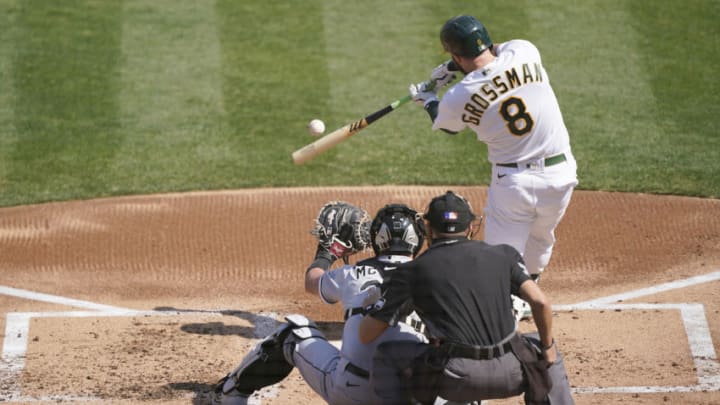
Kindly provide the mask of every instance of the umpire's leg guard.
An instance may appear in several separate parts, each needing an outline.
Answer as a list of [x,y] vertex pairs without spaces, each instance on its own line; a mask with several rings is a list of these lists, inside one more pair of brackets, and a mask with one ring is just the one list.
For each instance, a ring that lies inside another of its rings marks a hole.
[[315,323],[301,315],[294,314],[286,317],[287,323],[282,325],[272,334],[257,344],[250,353],[245,356],[239,366],[220,381],[216,387],[216,392],[221,393],[226,396],[236,394],[248,396],[257,390],[281,381],[290,374],[294,366],[293,355],[296,342],[315,336],[322,336]]

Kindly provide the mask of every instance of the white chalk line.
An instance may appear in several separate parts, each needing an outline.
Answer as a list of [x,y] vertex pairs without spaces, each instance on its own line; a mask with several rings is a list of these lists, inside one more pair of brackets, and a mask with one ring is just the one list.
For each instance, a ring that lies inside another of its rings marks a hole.
[[631,393],[635,394],[654,393],[720,391],[720,368],[705,313],[704,305],[699,303],[664,303],[660,304],[646,303],[630,303],[626,304],[621,302],[646,296],[720,280],[720,272],[713,272],[708,274],[697,276],[618,294],[570,305],[557,305],[552,307],[554,311],[607,310],[679,310],[683,322],[696,372],[697,384],[688,386],[627,386],[605,387],[577,387],[572,390],[576,393],[588,393],[592,394],[611,393]]
[[599,308],[603,306],[655,294],[668,291],[720,280],[720,271],[680,280],[669,282],[646,288],[631,291],[623,293],[569,305],[564,305],[554,306],[553,309],[562,310],[588,309]]
[[[713,344],[703,305],[698,303],[675,303],[663,304],[641,303],[624,304],[623,301],[709,282],[720,280],[720,271],[699,276],[569,305],[557,305],[552,308],[556,311],[604,310],[678,310],[682,317],[695,367],[698,383],[690,386],[628,386],[606,387],[574,387],[573,392],[583,394],[622,393],[628,394],[720,391],[720,368]],[[222,316],[221,312],[140,311],[8,287],[0,286],[0,294],[49,303],[83,308],[90,311],[40,312],[6,313],[6,330],[0,367],[1,376],[0,381],[5,388],[10,388],[9,394],[0,393],[0,401],[14,402],[39,401],[82,401],[97,400],[99,398],[57,395],[38,397],[22,396],[16,382],[24,367],[30,321],[34,318],[67,317],[105,317],[202,315]],[[253,322],[256,326],[255,335],[258,340],[273,332],[278,325],[275,313],[260,313],[254,317]],[[261,398],[276,398],[279,394],[279,383],[259,391],[250,398],[250,405],[261,405]],[[336,347],[340,347],[341,341],[331,341]]]
[[26,402],[31,401],[46,402],[99,400],[94,397],[63,395],[54,395],[37,397],[23,396],[18,385],[19,378],[25,365],[30,325],[31,320],[35,318],[74,318],[99,317],[165,316],[185,316],[189,315],[222,316],[220,312],[141,311],[106,305],[64,297],[3,286],[0,286],[0,294],[18,298],[86,309],[86,311],[40,312],[13,312],[5,314],[5,335],[2,354],[0,358],[0,385],[4,389],[0,394],[0,402]]
[[41,293],[4,286],[0,286],[0,295],[6,295],[29,300],[44,302],[55,304],[105,312],[110,311],[131,311],[130,309],[94,303],[92,302],[74,299],[53,295]]

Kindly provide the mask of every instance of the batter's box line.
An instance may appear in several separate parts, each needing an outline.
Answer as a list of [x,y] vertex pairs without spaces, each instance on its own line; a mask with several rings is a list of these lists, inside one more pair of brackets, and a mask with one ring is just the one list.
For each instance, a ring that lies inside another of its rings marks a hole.
[[93,302],[69,298],[55,295],[47,294],[26,290],[4,286],[0,286],[0,295],[4,295],[35,301],[45,302],[53,304],[80,308],[102,312],[131,311],[131,309],[95,303]]
[[141,311],[48,294],[4,286],[0,286],[0,294],[23,299],[73,307],[82,308],[86,311],[36,312],[16,312],[6,313],[5,335],[2,354],[0,358],[0,385],[4,389],[0,396],[0,402],[4,401],[21,402],[32,400],[39,401],[75,400],[83,401],[91,398],[68,396],[51,396],[39,398],[28,398],[20,395],[19,378],[25,365],[30,323],[33,318],[68,318],[103,317],[160,316],[180,316],[201,314],[205,316],[222,316],[221,313],[185,311]]
[[625,304],[620,302],[663,292],[720,280],[720,271],[708,274],[662,284],[655,286],[570,305],[557,305],[552,307],[555,311],[608,310],[678,310],[682,318],[695,368],[698,384],[688,386],[640,386],[596,387],[574,387],[574,393],[658,393],[720,391],[720,368],[714,348],[710,330],[706,317],[704,305],[699,303],[665,303],[661,304],[645,303],[631,303]]
[[[668,304],[617,304],[623,301],[674,289],[683,288],[693,285],[720,280],[720,271],[709,274],[663,284],[656,286],[570,305],[557,305],[552,308],[559,311],[591,310],[600,309],[612,310],[617,309],[651,309],[680,310],[697,370],[698,384],[691,386],[582,387],[573,388],[575,393],[650,393],[716,391],[720,390],[720,370],[714,350],[703,305],[690,303]],[[44,312],[10,313],[6,314],[6,334],[0,371],[7,371],[0,380],[4,388],[12,388],[9,395],[0,394],[0,400],[13,401],[23,400],[16,385],[18,373],[24,368],[24,351],[27,347],[27,337],[30,320],[35,317],[54,317],[147,316],[187,315],[195,312],[138,311],[78,300],[0,286],[0,294],[64,305],[82,307],[93,311]],[[266,332],[273,322],[269,322],[261,328]],[[278,392],[273,392],[268,396],[276,396]],[[8,332],[25,331],[14,334]],[[202,314],[209,315],[206,310]],[[219,312],[214,315],[223,316]]]
[[204,316],[222,316],[221,313],[204,312],[152,311],[118,309],[99,311],[34,312],[16,312],[6,313],[6,321],[5,336],[0,364],[0,384],[8,393],[0,393],[0,402],[5,401],[11,402],[32,400],[41,401],[54,401],[58,400],[73,401],[83,401],[96,398],[91,398],[67,396],[52,396],[40,398],[23,397],[20,393],[19,378],[25,366],[31,320],[38,318],[69,318],[126,317],[182,316],[202,314]]

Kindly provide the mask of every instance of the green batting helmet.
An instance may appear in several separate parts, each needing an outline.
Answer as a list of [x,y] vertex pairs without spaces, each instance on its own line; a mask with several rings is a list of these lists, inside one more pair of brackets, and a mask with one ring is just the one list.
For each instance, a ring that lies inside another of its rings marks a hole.
[[474,17],[466,15],[461,15],[450,19],[443,25],[440,35],[441,41],[445,50],[454,54],[465,57],[475,57],[493,45],[487,30],[483,24]]

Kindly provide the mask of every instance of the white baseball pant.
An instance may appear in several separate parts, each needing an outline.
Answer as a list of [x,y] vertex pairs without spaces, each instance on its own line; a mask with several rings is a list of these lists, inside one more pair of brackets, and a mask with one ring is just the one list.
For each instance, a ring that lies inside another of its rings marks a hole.
[[522,254],[527,268],[530,274],[540,274],[549,262],[555,241],[555,229],[562,218],[569,204],[574,188],[577,184],[575,160],[570,152],[565,152],[567,161],[545,167],[543,159],[531,162],[519,162],[516,168],[493,165],[491,186],[489,187],[487,204],[485,210],[485,241],[490,244],[510,244]]

